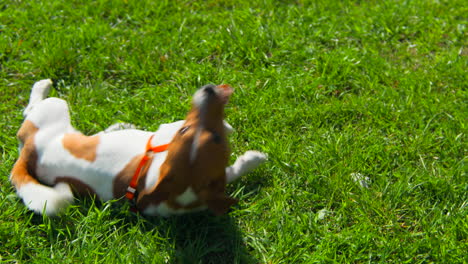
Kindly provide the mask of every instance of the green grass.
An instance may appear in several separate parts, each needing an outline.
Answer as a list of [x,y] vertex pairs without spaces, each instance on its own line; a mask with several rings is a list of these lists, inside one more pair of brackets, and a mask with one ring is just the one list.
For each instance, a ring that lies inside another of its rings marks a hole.
[[[227,0],[191,1],[12,1],[0,2],[0,138],[2,155],[0,169],[0,260],[4,262],[37,263],[393,263],[468,263],[468,237],[467,122],[467,10],[465,1],[402,1],[268,1]],[[59,218],[44,218],[30,213],[16,196],[8,180],[9,172],[18,155],[15,134],[22,121],[21,111],[26,106],[32,83],[42,78],[53,78],[57,86],[52,95],[66,99],[71,105],[73,124],[85,133],[95,133],[118,121],[133,123],[144,129],[155,130],[159,124],[184,118],[191,96],[197,87],[209,83],[229,83],[236,89],[227,111],[227,119],[237,131],[230,139],[234,157],[251,148],[268,153],[270,162],[227,188],[241,201],[227,216],[215,217],[208,213],[169,218],[145,218],[128,213],[128,206],[113,202],[95,205],[92,201],[79,202]],[[361,187],[351,176],[358,173],[369,178],[369,188]]]

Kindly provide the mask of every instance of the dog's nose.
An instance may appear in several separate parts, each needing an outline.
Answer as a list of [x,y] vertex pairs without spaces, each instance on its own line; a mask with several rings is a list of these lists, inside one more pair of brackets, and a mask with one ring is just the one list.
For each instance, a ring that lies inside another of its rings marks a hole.
[[204,92],[206,92],[209,96],[210,94],[210,96],[215,94],[214,88],[216,87],[209,85],[211,86],[207,86],[204,88]]

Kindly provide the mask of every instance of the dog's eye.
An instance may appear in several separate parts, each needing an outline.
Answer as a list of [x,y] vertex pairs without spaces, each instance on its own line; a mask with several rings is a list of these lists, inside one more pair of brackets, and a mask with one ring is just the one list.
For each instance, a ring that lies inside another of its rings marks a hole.
[[219,186],[219,181],[213,180],[211,180],[207,185],[207,187],[213,190],[213,189],[217,189]]
[[190,127],[191,126],[187,126],[185,127],[184,127],[179,130],[179,134],[183,135]]
[[221,138],[219,134],[214,132],[212,134],[212,139],[216,144],[220,144],[221,142]]

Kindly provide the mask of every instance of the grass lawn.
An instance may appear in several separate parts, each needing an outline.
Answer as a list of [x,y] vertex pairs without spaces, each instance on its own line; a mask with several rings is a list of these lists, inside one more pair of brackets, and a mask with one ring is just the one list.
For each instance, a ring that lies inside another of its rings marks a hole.
[[[249,1],[245,0],[171,1],[104,1],[32,1],[9,0],[0,2],[0,136],[1,148],[0,175],[0,262],[49,263],[468,263],[468,237],[467,120],[468,116],[467,75],[468,54],[467,5],[463,0],[315,1]],[[77,203],[58,218],[42,217],[29,212],[16,195],[7,177],[18,154],[15,134],[22,121],[21,111],[26,106],[32,84],[43,78],[54,78],[56,85],[51,95],[68,100],[71,106],[73,124],[86,134],[95,133],[118,121],[132,123],[143,129],[156,130],[160,124],[185,118],[193,91],[207,83],[229,83],[235,88],[225,119],[237,130],[230,140],[233,153],[232,159],[250,148],[268,153],[270,162],[228,187],[228,191],[241,201],[227,215],[216,217],[207,212],[170,218],[146,218],[128,213],[128,205],[117,202],[102,203],[88,199]]]

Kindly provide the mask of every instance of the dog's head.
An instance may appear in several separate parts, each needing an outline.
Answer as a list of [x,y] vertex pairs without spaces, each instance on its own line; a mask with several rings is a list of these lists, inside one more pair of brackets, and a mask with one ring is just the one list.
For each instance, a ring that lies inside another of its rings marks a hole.
[[217,215],[225,213],[237,200],[225,195],[226,179],[226,168],[230,153],[223,121],[224,115],[224,107],[233,91],[229,85],[206,85],[197,90],[193,97],[191,109],[182,128],[177,132],[169,146],[167,158],[161,166],[159,180],[149,193],[148,202],[153,204],[166,201],[168,205],[176,209],[191,209],[206,206]]

